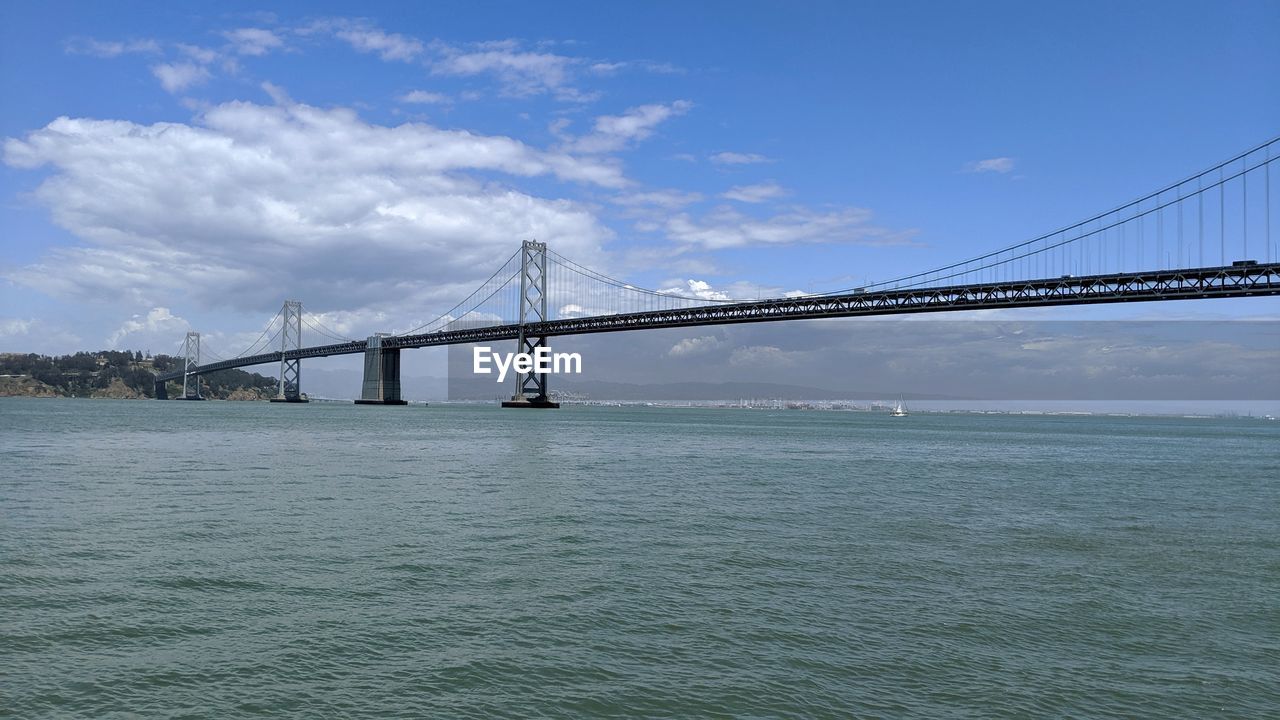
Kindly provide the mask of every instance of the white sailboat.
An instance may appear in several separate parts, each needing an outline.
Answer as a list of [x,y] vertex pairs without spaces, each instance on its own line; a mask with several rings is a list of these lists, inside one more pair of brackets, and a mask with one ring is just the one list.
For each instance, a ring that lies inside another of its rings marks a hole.
[[891,413],[891,416],[896,417],[904,417],[908,415],[908,413],[901,398],[900,398]]

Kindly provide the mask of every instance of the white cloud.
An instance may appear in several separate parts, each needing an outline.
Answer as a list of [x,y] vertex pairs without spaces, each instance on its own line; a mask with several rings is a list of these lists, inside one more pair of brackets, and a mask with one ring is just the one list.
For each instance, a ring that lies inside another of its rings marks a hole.
[[870,224],[871,211],[858,208],[848,208],[825,212],[801,208],[763,219],[748,216],[729,208],[719,208],[700,220],[683,213],[674,216],[665,224],[668,236],[681,243],[701,246],[709,250],[756,245],[780,245],[800,243],[844,243],[874,245],[907,244],[911,233],[895,232]]
[[527,43],[514,39],[462,44],[452,44],[440,41],[431,42],[426,50],[431,57],[427,62],[433,75],[463,77],[491,77],[496,81],[500,94],[511,97],[526,97],[549,94],[561,101],[576,102],[589,102],[598,98],[601,93],[583,91],[574,82],[586,77],[608,77],[625,70],[664,74],[684,73],[683,69],[671,64],[645,60],[631,61],[615,61],[571,56],[554,52],[549,48],[575,44],[564,42],[549,42]]
[[[568,147],[573,150],[585,153],[598,153],[613,152],[623,149],[633,142],[642,140],[652,135],[655,127],[669,118],[684,114],[692,107],[692,103],[680,99],[668,105],[660,104],[650,104],[631,108],[620,115],[604,115],[596,118],[592,132],[569,143]],[[557,126],[553,125],[553,133],[557,130]],[[564,126],[560,125],[558,129],[562,130]]]
[[182,62],[184,63],[160,64],[152,66],[151,71],[167,92],[174,93],[180,92],[192,86],[201,84],[209,79],[210,73],[203,67],[195,64]]
[[712,163],[726,165],[737,165],[766,163],[773,162],[773,160],[765,156],[753,153],[744,153],[730,152],[726,151],[713,154],[709,158]]
[[180,43],[175,46],[181,53],[202,64],[210,64],[219,58],[218,52],[214,50],[193,45],[183,44]]
[[626,62],[597,62],[590,65],[588,69],[595,74],[605,76],[614,74],[628,66]]
[[664,208],[677,208],[702,201],[703,197],[700,193],[666,189],[631,193],[616,195],[609,199],[614,203],[625,207],[647,206],[656,206]]
[[644,61],[637,64],[638,66],[647,71],[652,73],[673,75],[678,74],[683,74],[687,71],[679,66],[666,62],[660,62]]
[[260,86],[277,106],[288,106],[293,104],[293,100],[285,89],[265,80]]
[[672,357],[690,357],[706,354],[722,346],[723,342],[717,336],[699,336],[701,337],[685,338],[675,344],[667,351],[666,355]]
[[994,172],[996,173],[1005,174],[1014,170],[1016,162],[1014,158],[1006,157],[998,157],[969,162],[965,166],[965,171],[972,173]]
[[443,94],[421,90],[413,90],[399,97],[398,100],[403,103],[418,104],[448,104],[452,102],[449,96]]
[[611,76],[621,71],[635,69],[658,74],[683,74],[686,70],[670,63],[660,63],[649,61],[621,61],[617,62],[599,61],[590,64],[587,69],[592,73],[601,76]]
[[465,296],[522,237],[538,237],[573,258],[588,262],[609,233],[586,208],[571,201],[538,198],[501,183],[499,179],[544,176],[616,189],[627,183],[614,162],[534,149],[510,138],[411,124],[390,127],[364,122],[352,110],[231,102],[208,109],[197,122],[141,125],[125,121],[60,118],[23,138],[4,141],[4,161],[15,168],[50,168],[34,197],[50,209],[54,222],[82,239],[82,245],[54,250],[35,263],[5,272],[16,283],[54,296],[177,308],[185,295],[202,307],[220,306],[273,311],[284,295],[300,297],[315,311],[391,306],[415,311]]
[[[670,273],[669,279],[655,284],[659,287],[684,284],[683,276],[712,275],[724,275],[724,270],[709,257],[691,255],[689,247],[647,242],[643,244],[632,244],[621,250],[616,263],[630,272],[652,271]],[[649,230],[639,230],[638,226],[649,222],[632,224],[638,231],[647,232]],[[661,230],[659,225],[652,229]],[[618,274],[626,274],[619,269]]]
[[237,54],[249,56],[261,56],[284,46],[283,40],[271,30],[260,28],[240,28],[222,33],[231,44]]
[[100,41],[89,38],[76,38],[67,42],[65,48],[68,53],[86,55],[107,58],[113,58],[125,54],[159,54],[161,50],[160,46],[156,41],[148,39],[123,41]]
[[701,280],[689,279],[681,284],[677,284],[658,290],[659,293],[697,299],[717,301],[727,301],[733,299],[730,295],[725,292],[714,289],[710,283]]
[[156,339],[168,340],[179,333],[187,331],[190,327],[187,321],[179,317],[173,316],[167,307],[155,307],[144,316],[135,314],[131,319],[127,320],[106,339],[107,347],[113,349],[118,348],[121,341],[129,336],[137,334],[146,334],[154,337],[144,338],[144,342]]
[[335,310],[317,313],[308,311],[303,313],[304,326],[303,331],[304,345],[310,337],[317,343],[366,337],[370,328],[385,331],[389,326],[390,318],[385,312],[378,310]]
[[439,54],[439,58],[431,63],[432,74],[448,76],[465,76],[492,75],[497,79],[504,94],[519,97],[550,93],[563,100],[580,100],[588,97],[571,86],[572,71],[582,60],[552,53],[525,50],[517,40],[480,43],[465,49],[437,42],[433,47]]
[[795,364],[802,354],[797,351],[785,351],[775,346],[747,346],[734,349],[730,355],[729,364],[736,367],[753,367],[774,368],[787,367]]
[[6,318],[0,318],[0,338],[5,338],[28,334],[36,324],[36,320],[32,319]]
[[784,196],[788,193],[784,188],[774,182],[767,182],[758,184],[742,186],[735,186],[720,196],[724,198],[746,203],[758,203]]
[[383,61],[411,61],[423,53],[424,44],[418,39],[395,33],[387,33],[377,29],[359,26],[348,26],[335,32],[335,36],[351,45],[357,51],[365,53],[376,53]]
[[741,280],[715,286],[708,282],[694,279],[667,280],[659,285],[664,288],[657,292],[711,301],[736,302],[783,297],[797,297],[809,294],[798,290],[785,291],[780,287]]
[[0,317],[0,352],[10,352],[52,354],[66,353],[84,349],[84,344],[78,336],[57,325],[35,318],[28,319]]

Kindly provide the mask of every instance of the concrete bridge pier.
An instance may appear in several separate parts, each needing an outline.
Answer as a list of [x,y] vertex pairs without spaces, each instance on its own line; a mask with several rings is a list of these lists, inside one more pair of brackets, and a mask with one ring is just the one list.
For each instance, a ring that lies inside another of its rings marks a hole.
[[363,382],[361,398],[356,400],[356,404],[395,405],[406,405],[407,401],[401,399],[400,370],[400,348],[382,348],[382,342],[385,336],[375,335],[368,338],[365,355]]
[[153,395],[155,400],[169,400],[166,381],[158,379],[154,381],[154,391]]

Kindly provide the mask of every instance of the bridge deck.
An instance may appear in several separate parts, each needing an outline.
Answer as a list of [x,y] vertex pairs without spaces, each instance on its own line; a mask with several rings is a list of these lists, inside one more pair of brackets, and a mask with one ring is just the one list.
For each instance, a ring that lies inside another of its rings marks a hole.
[[[688,308],[554,320],[525,326],[527,336],[555,336],[691,326],[1019,307],[1033,307],[1273,295],[1280,294],[1280,262],[1239,267],[1234,266],[1086,276],[926,288],[916,288],[771,299],[737,303],[718,303]],[[384,348],[412,348],[517,339],[521,329],[517,323],[485,327],[388,337],[381,340]],[[228,369],[297,359],[361,353],[367,349],[365,340],[309,347],[283,353],[277,351],[201,365],[192,370],[197,375]],[[158,381],[182,378],[181,370],[159,374]]]

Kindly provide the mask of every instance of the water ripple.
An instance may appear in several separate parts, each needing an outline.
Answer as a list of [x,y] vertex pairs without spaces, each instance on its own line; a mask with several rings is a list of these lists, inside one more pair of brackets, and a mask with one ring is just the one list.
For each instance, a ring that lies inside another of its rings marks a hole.
[[490,408],[434,407],[413,413],[354,412],[351,406],[278,407],[251,403],[126,403],[0,399],[0,426],[27,430],[0,434],[0,713],[21,717],[668,717],[1267,717],[1280,705],[1275,675],[1280,587],[1280,431],[1273,423],[1184,419],[913,416],[909,424],[859,414],[567,408],[534,418]]

